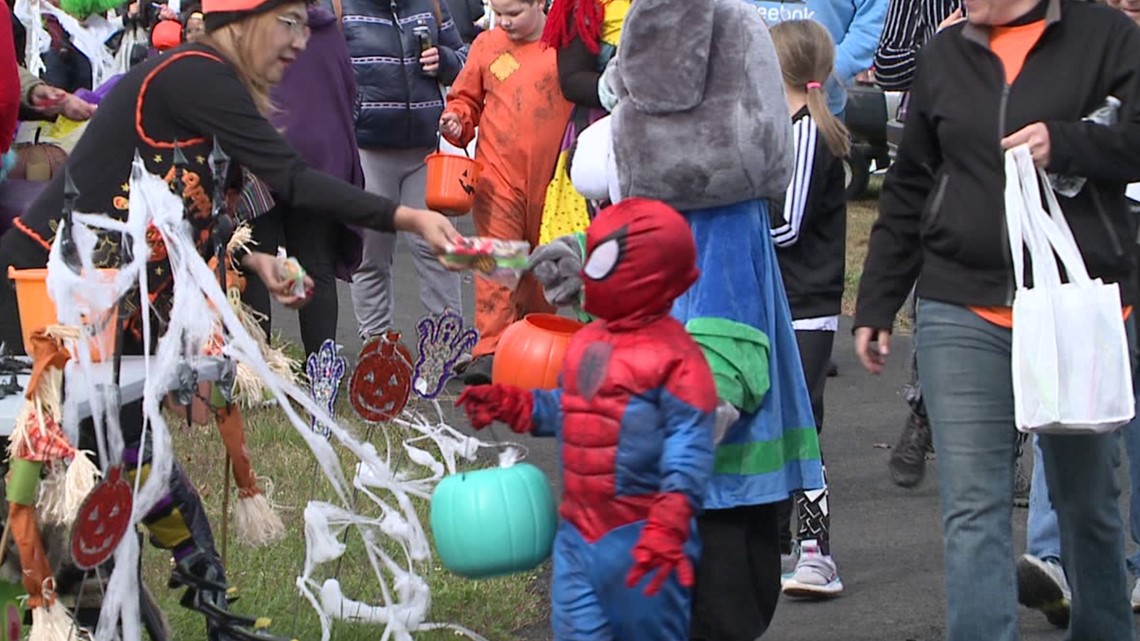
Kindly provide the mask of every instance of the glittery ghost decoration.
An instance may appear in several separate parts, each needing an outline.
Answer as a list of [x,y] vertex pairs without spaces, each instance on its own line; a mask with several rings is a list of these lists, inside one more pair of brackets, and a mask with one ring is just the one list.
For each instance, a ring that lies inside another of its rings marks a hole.
[[[306,368],[312,397],[332,415],[335,411],[335,404],[341,382],[346,372],[347,366],[346,358],[339,355],[340,346],[336,344],[335,339],[326,339],[318,350],[307,357]],[[315,416],[311,420],[311,427],[313,431],[323,435],[327,438],[329,434],[328,428],[320,425]]]
[[456,362],[478,342],[478,333],[473,329],[465,328],[462,316],[454,311],[449,309],[439,314],[427,316],[419,321],[417,328],[419,339],[419,356],[416,362],[413,388],[418,395],[427,399],[434,399],[440,394],[453,374]]

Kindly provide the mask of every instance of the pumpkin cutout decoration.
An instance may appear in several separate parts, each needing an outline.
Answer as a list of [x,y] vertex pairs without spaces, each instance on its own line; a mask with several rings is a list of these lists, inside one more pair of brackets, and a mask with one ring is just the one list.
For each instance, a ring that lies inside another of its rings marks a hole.
[[35,143],[16,147],[17,159],[15,164],[9,173],[9,178],[40,182],[49,182],[54,175],[64,167],[68,157],[67,152],[60,146],[48,143]]
[[514,385],[523,389],[554,389],[557,385],[563,359],[572,335],[585,325],[581,322],[551,314],[530,314],[521,320],[514,323],[503,332],[496,350],[492,368],[493,383]]
[[20,641],[22,634],[22,616],[18,605],[14,602],[9,602],[5,607],[5,623],[6,635],[3,641]]
[[398,415],[406,405],[411,392],[413,359],[410,352],[400,341],[400,332],[391,331],[365,345],[349,383],[350,401],[354,409],[363,420],[374,423],[388,421]]
[[0,605],[3,609],[4,617],[3,625],[4,635],[0,637],[0,641],[21,641],[23,633],[23,609],[21,604],[26,600],[28,596],[21,582],[13,582],[0,580]]
[[133,505],[132,488],[122,476],[123,466],[114,466],[108,472],[106,478],[95,487],[84,501],[75,520],[72,532],[70,548],[74,564],[81,569],[88,570],[96,568],[108,560],[130,528],[130,522]]
[[430,522],[438,555],[444,567],[455,574],[472,579],[488,578],[530,570],[544,562],[551,554],[558,518],[554,497],[544,474],[534,465],[520,463],[507,467],[492,468],[452,475],[440,481],[431,497]]

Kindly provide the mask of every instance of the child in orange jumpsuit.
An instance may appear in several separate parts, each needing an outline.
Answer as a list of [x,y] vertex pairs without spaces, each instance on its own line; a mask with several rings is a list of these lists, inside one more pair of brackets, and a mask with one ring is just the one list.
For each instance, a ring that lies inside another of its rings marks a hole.
[[[450,90],[447,107],[440,119],[440,133],[450,142],[464,149],[480,129],[475,157],[483,164],[472,213],[477,235],[506,240],[525,240],[537,246],[546,189],[554,170],[566,122],[572,107],[560,91],[557,72],[556,51],[539,43],[546,22],[542,0],[491,0],[496,28],[478,35],[472,46],[466,64]],[[540,286],[527,275],[514,291],[482,278],[476,278],[475,324],[481,338],[473,350],[474,360],[465,372],[465,384],[490,384],[491,360],[503,330],[527,313],[553,310],[544,299]]]

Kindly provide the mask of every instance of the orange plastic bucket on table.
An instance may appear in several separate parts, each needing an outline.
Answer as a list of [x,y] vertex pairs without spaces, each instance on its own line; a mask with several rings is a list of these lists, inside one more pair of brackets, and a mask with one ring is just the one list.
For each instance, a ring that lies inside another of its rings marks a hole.
[[469,157],[437,151],[426,157],[426,186],[425,201],[428,208],[450,216],[462,216],[470,211],[474,203],[475,191],[481,172],[481,163]]
[[[9,265],[8,277],[14,284],[23,340],[26,353],[31,354],[32,350],[31,336],[36,330],[59,324],[56,308],[47,291],[46,279],[48,272],[46,268],[18,270]],[[105,356],[110,357],[111,353],[103,354],[104,351],[113,352],[116,340],[116,324],[118,315],[117,304],[94,323],[84,322],[82,327],[83,335],[87,336],[93,360],[99,363]],[[117,269],[100,269],[99,272],[103,278],[110,279],[116,275]]]

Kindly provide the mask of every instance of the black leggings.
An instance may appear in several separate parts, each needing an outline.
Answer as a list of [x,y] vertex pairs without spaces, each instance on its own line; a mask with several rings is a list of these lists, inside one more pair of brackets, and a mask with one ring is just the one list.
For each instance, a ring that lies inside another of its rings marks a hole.
[[[307,354],[315,353],[326,339],[335,339],[338,320],[338,302],[335,267],[339,236],[342,227],[334,221],[302,213],[280,205],[256,220],[256,238],[259,251],[275,254],[278,246],[284,246],[289,254],[297,259],[314,282],[313,297],[307,305],[299,310],[299,323],[303,346]],[[247,279],[243,300],[255,310],[265,316],[261,325],[268,336],[271,329],[271,314],[270,295],[262,282],[254,276]]]
[[[825,331],[798,330],[795,332],[817,431],[821,432],[824,419],[824,394],[835,332]],[[818,542],[824,555],[830,553],[829,544],[830,524],[828,501],[821,503],[817,500],[810,505],[805,503],[805,495],[801,492],[796,492],[796,503],[800,508],[798,531],[800,540],[813,539]],[[792,502],[785,502],[780,514],[780,546],[783,554],[790,554],[793,548],[792,525]]]
[[753,641],[764,633],[772,621],[781,591],[778,513],[788,500],[781,503],[704,511],[698,518],[698,530],[701,541],[702,555],[696,569],[696,579],[692,597],[692,624],[691,641]]

